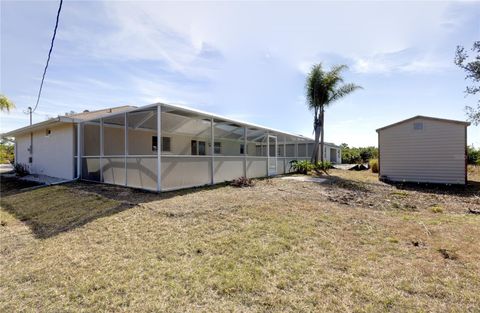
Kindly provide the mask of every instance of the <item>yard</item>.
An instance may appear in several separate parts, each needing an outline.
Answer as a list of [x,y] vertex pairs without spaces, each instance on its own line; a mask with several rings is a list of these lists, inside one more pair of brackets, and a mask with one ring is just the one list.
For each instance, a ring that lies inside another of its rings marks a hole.
[[225,185],[166,193],[159,195],[120,187],[85,183],[77,183],[20,191],[18,185],[3,179],[0,218],[0,312],[7,312],[247,312],[480,312],[480,215],[474,213],[480,210],[480,174],[477,168],[470,173],[471,185],[467,188],[441,188],[417,186],[393,186],[378,182],[376,175],[368,172],[331,171],[327,181],[322,184],[277,178],[258,180],[253,188],[237,188]]

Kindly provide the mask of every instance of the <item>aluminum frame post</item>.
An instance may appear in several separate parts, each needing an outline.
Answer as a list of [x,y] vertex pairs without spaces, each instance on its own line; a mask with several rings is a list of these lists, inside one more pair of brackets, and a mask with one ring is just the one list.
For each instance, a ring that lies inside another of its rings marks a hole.
[[157,105],[157,192],[161,192],[161,154],[162,146],[161,127],[161,104]]
[[212,117],[210,118],[211,122],[211,162],[211,185],[213,185],[215,181],[214,178],[214,164],[215,160],[214,153],[214,143],[215,145],[214,136],[214,118]]

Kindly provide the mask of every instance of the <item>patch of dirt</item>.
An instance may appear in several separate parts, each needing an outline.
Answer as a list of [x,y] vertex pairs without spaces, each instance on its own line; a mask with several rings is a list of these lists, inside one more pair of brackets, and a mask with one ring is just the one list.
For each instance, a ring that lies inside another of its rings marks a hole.
[[457,254],[453,251],[442,248],[438,249],[438,251],[441,255],[442,255],[444,259],[454,260],[458,259],[458,258]]
[[470,182],[469,187],[447,186],[398,185],[392,185],[377,181],[372,180],[370,176],[375,175],[368,172],[362,173],[367,177],[366,181],[362,181],[357,178],[358,174],[353,175],[348,171],[337,171],[330,171],[329,181],[323,185],[325,190],[323,191],[327,200],[344,205],[358,207],[373,208],[377,210],[398,210],[411,211],[428,210],[440,214],[444,212],[453,213],[465,213],[480,212],[480,186],[475,182]]

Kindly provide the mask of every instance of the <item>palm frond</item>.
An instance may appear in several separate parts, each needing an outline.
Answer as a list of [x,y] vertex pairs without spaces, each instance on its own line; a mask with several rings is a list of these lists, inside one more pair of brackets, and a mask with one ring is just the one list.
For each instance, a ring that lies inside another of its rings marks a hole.
[[320,62],[319,64],[313,65],[311,70],[307,77],[306,86],[307,105],[309,109],[313,110],[319,106],[323,98],[325,93],[323,89],[323,81],[325,73]]
[[313,65],[311,70],[308,75],[306,82],[306,93],[307,107],[312,111],[316,112],[357,89],[362,88],[354,84],[343,84],[344,80],[341,74],[341,72],[349,68],[345,65],[334,65],[330,71],[324,71],[320,62],[319,64]]
[[15,104],[11,101],[5,96],[2,94],[0,94],[0,111],[3,111],[10,112],[10,110],[15,108]]
[[330,96],[329,100],[329,104],[340,99],[351,93],[356,90],[364,88],[360,86],[352,83],[348,83],[343,85],[335,90],[334,91]]

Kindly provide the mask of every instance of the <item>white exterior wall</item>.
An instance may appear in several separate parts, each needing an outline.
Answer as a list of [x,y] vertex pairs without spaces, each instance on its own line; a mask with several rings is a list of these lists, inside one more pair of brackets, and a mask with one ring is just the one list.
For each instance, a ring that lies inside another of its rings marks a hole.
[[[420,118],[379,130],[380,177],[393,181],[457,184],[465,184],[465,163],[466,129],[465,125],[449,122],[444,122]],[[418,122],[423,122],[423,130],[415,130],[413,125]]]
[[[327,161],[331,162],[331,153],[332,152],[331,149],[334,149],[336,154],[336,162],[332,162],[333,163],[337,164],[341,164],[341,149],[337,147],[332,146],[325,144],[324,147],[324,160]],[[320,156],[321,148],[319,144],[319,146],[319,158],[320,160]]]
[[[67,179],[73,179],[74,171],[74,129],[72,124],[65,124],[54,127],[46,127],[33,133],[33,147],[32,164],[29,163],[30,152],[28,150],[30,143],[30,133],[15,137],[17,146],[16,153],[16,162],[26,164],[32,174],[38,174]],[[46,137],[46,129],[51,129],[51,134]]]

